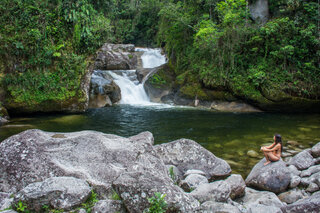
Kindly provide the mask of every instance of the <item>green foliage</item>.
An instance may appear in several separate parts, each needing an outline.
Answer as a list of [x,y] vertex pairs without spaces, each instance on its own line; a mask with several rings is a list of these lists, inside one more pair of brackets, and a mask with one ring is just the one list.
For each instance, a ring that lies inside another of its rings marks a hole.
[[15,206],[16,211],[20,213],[29,213],[30,211],[28,209],[27,205],[20,200]]
[[98,197],[97,193],[95,193],[92,189],[90,197],[88,198],[86,202],[81,205],[83,209],[84,208],[85,209],[87,213],[91,213],[92,211],[92,209],[94,206],[99,200],[98,201]]
[[150,206],[146,211],[146,212],[151,213],[162,213],[166,212],[167,208],[167,204],[165,200],[164,199],[166,195],[158,192],[156,192],[152,198],[148,198],[149,204],[150,202]]
[[172,166],[169,168],[169,175],[171,179],[172,179],[175,184],[177,184],[177,179],[173,169],[175,168]]
[[113,192],[111,196],[111,199],[114,200],[121,200],[120,196],[118,195],[116,191],[113,190]]

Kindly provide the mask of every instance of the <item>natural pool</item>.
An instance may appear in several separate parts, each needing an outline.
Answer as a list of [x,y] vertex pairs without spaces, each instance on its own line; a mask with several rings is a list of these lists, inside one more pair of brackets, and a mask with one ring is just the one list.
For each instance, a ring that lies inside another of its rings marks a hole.
[[[71,115],[66,114],[32,115],[21,118],[12,118],[9,124],[0,128],[0,141],[23,130],[36,128],[47,131],[60,132],[67,132],[85,130],[94,130],[122,136],[131,136],[139,133],[143,131],[149,131],[153,133],[156,144],[168,142],[181,138],[188,138],[196,141],[216,155],[228,161],[231,166],[234,173],[240,173],[245,178],[252,168],[263,156],[259,151],[262,144],[272,142],[273,133],[280,133],[283,137],[284,142],[291,140],[299,142],[303,147],[308,148],[320,141],[320,114],[291,114],[269,113],[227,113],[215,112],[207,110],[200,110],[195,108],[152,106],[137,107],[126,105],[120,105],[115,107],[95,109],[91,109],[87,113]],[[252,149],[260,154],[257,158],[248,157],[247,152]]]

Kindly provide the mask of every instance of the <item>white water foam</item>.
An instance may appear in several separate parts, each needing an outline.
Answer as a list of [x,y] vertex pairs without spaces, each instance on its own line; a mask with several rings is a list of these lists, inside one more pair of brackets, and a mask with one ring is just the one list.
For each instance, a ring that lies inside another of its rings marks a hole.
[[144,52],[142,56],[141,56],[143,67],[144,68],[154,68],[166,63],[166,59],[165,55],[161,54],[161,49],[159,48],[152,49],[150,48],[136,48],[135,50],[137,51]]

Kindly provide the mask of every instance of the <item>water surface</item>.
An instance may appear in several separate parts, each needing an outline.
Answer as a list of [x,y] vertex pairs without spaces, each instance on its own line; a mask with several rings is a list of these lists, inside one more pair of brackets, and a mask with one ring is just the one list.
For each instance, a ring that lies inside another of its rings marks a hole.
[[[9,124],[0,128],[0,141],[12,135],[27,129],[31,129],[35,128],[47,131],[60,132],[68,132],[84,130],[94,130],[127,137],[137,134],[143,131],[149,131],[153,133],[156,144],[164,143],[183,138],[188,138],[196,141],[216,155],[228,161],[231,166],[234,173],[240,173],[245,177],[254,165],[263,157],[259,150],[261,145],[272,141],[273,133],[280,133],[283,137],[284,141],[292,140],[296,141],[305,148],[310,147],[320,141],[320,114],[289,114],[267,113],[225,113],[181,107],[165,107],[161,106],[145,107],[123,105],[113,107],[96,109],[92,109],[83,114],[69,115],[37,115],[21,118],[13,118]],[[257,158],[248,157],[247,153],[250,150],[258,151],[259,155]]]

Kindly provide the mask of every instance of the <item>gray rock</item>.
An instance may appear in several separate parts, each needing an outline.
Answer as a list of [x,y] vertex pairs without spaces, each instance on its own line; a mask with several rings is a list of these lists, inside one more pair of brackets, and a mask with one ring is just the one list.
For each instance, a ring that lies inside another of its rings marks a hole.
[[13,210],[6,210],[1,212],[2,213],[19,213]]
[[265,166],[264,164],[266,161],[264,157],[260,162],[255,165],[248,176],[245,181],[247,186],[263,190],[272,191],[270,192],[278,193],[282,192],[286,190],[290,183],[291,177],[290,172],[286,166],[286,164],[281,160],[280,160],[276,162],[272,162]]
[[302,171],[300,175],[302,177],[308,177],[315,173],[316,173],[320,172],[320,165],[315,165],[313,166],[312,166],[306,170]]
[[313,146],[311,150],[311,155],[312,153],[313,157],[316,157],[314,158],[320,157],[320,142],[317,143],[317,144]]
[[298,176],[301,174],[301,170],[300,172],[294,165],[290,165],[286,168],[288,168],[291,174],[291,175]]
[[96,59],[95,62],[94,69],[107,70],[124,70],[135,69],[137,65],[137,57],[135,53],[134,52],[134,45],[130,44],[111,44],[105,43],[102,47],[97,53]]
[[198,174],[204,176],[206,176],[206,173],[200,170],[192,169],[191,170],[187,170],[184,175],[184,177],[185,177],[191,174]]
[[200,210],[196,212],[207,213],[241,213],[241,212],[237,207],[227,203],[223,203],[211,201],[207,201],[201,205]]
[[319,186],[315,183],[312,182],[312,184],[311,182],[306,190],[307,192],[311,192],[311,193],[315,192],[319,190]]
[[189,174],[180,184],[181,188],[188,192],[189,192],[196,188],[200,185],[203,184],[208,183],[208,181],[206,177],[199,174]]
[[248,207],[248,213],[282,213],[282,210],[278,207],[272,206],[268,206],[260,204],[253,204],[249,206]]
[[10,198],[10,194],[8,193],[6,193],[0,192],[0,211],[8,208],[12,205],[13,199],[14,198]]
[[[152,147],[149,143],[144,144],[140,142],[135,143],[133,139],[124,138],[114,135],[110,135],[92,131],[87,131],[58,134],[62,137],[56,137],[56,133],[45,132],[38,130],[27,130],[0,143],[0,191],[14,193],[31,183],[44,180],[50,177],[59,176],[73,176],[88,181],[99,195],[106,197],[112,192],[111,183],[118,178],[121,173],[126,172],[128,168],[138,164],[138,155],[142,153],[150,153],[151,156],[156,155]],[[163,171],[160,168],[150,168],[162,171],[164,175],[168,175],[165,166]]]
[[196,210],[200,206],[199,202],[190,195],[182,191],[182,189],[177,186],[173,184],[172,180],[167,176],[163,176],[156,173],[151,173],[148,171],[143,171],[139,172],[133,172],[122,174],[117,180],[113,182],[113,187],[120,196],[126,208],[130,212],[134,212],[138,213],[142,212],[149,207],[149,203],[147,199],[155,196],[155,193],[158,192],[166,195],[165,199],[171,212],[192,212]]
[[154,147],[156,152],[161,158],[165,164],[169,164],[177,166],[180,171],[184,173],[188,170],[193,169],[197,169],[201,170],[206,173],[206,177],[211,181],[217,178],[221,178],[230,175],[231,169],[228,163],[222,159],[219,158],[210,152],[194,141],[186,139],[181,139],[176,141],[164,144],[157,145]]
[[316,192],[318,193],[315,193],[311,196],[307,198],[299,200],[298,201],[291,204],[283,207],[281,208],[284,213],[294,213],[301,212],[310,213],[317,213],[319,212],[320,204],[320,192]]
[[278,197],[281,201],[286,203],[289,204],[293,203],[300,199],[304,198],[304,196],[301,190],[297,189],[295,189],[285,192],[282,193],[278,195]]
[[295,175],[291,177],[290,184],[290,188],[294,188],[298,186],[300,183],[301,182],[301,178],[298,176]]
[[[183,178],[183,174],[181,172],[176,166],[172,165],[166,165],[170,178],[172,179],[175,184],[179,183],[182,179]],[[173,170],[172,171],[172,172],[169,171]]]
[[86,181],[82,180],[72,177],[53,177],[45,180],[46,181],[33,183],[27,186],[17,193],[14,199],[14,203],[16,204],[20,201],[25,202],[30,210],[40,211],[43,205],[47,205],[57,209],[70,210],[78,206],[82,203],[85,202],[90,195],[91,191],[91,188]]
[[193,197],[197,199],[200,203],[203,203],[207,201],[226,202],[229,198],[231,191],[230,186],[224,181],[216,181],[214,182],[200,185],[194,190],[189,194],[193,196]]
[[267,206],[272,206],[280,208],[284,206],[284,205],[279,199],[273,192],[263,191],[259,191],[246,187],[245,191],[245,195],[241,198],[236,201],[240,203],[247,207],[251,206],[252,205],[261,204]]
[[307,178],[301,178],[300,185],[304,187],[307,187],[311,182],[309,178],[310,177],[305,177]]
[[306,150],[304,150],[296,155],[290,160],[288,164],[293,165],[297,168],[297,169],[302,170],[309,168],[309,167],[314,165],[314,161],[312,155]]
[[314,164],[317,164],[315,165],[320,164],[320,157],[314,159]]
[[83,208],[79,209],[78,213],[86,213],[88,212],[84,209]]
[[92,209],[92,213],[125,213],[126,211],[122,204],[122,201],[116,200],[99,200]]
[[121,97],[121,91],[118,85],[114,82],[112,78],[108,73],[109,72],[105,71],[95,70],[92,75],[91,77],[90,88],[90,93],[89,108],[97,108],[101,107],[110,106],[114,103],[120,101]]
[[256,0],[255,3],[249,6],[250,11],[252,19],[259,23],[265,23],[268,21],[269,17],[269,13],[268,0]]
[[128,138],[129,140],[136,144],[147,144],[152,145],[154,144],[154,140],[153,135],[151,132],[147,131],[143,132],[138,134],[139,135],[132,136]]
[[0,116],[0,126],[1,126],[9,122],[6,118]]
[[229,184],[231,190],[230,197],[230,198],[234,200],[235,199],[243,196],[245,192],[246,185],[244,180],[243,179],[241,175],[237,174],[232,174],[232,175],[228,177],[225,181]]

